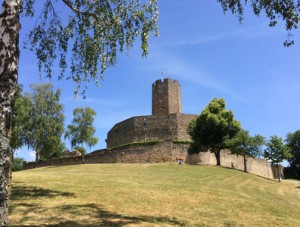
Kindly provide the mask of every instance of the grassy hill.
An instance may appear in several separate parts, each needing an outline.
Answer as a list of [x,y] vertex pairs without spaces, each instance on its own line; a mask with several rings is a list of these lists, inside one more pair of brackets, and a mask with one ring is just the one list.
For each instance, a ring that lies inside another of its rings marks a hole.
[[41,168],[14,173],[10,212],[10,220],[12,225],[32,225],[87,226],[191,226],[300,226],[300,183],[286,182],[281,183],[231,169],[209,166],[197,166],[170,164],[94,164],[86,165]]

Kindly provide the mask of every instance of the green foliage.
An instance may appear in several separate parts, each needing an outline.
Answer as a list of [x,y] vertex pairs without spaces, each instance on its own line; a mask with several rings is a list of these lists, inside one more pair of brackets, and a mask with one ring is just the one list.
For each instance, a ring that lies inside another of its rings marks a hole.
[[281,176],[279,169],[279,163],[291,157],[291,154],[288,152],[290,151],[288,146],[285,145],[281,137],[274,135],[275,136],[271,136],[269,140],[267,141],[266,146],[267,147],[264,152],[264,156],[266,159],[271,161],[271,163],[277,165],[277,173],[279,177],[278,176],[279,183],[281,180]]
[[269,26],[272,27],[276,26],[278,22],[278,19],[282,19],[285,24],[285,28],[288,32],[288,36],[286,41],[284,43],[285,46],[289,46],[295,43],[292,39],[291,40],[292,36],[291,31],[298,28],[300,17],[299,18],[300,0],[280,0],[282,1],[274,0],[250,0],[252,1],[246,0],[236,0],[232,1],[226,0],[218,0],[222,7],[224,12],[231,11],[233,14],[238,16],[240,23],[243,19],[244,9],[244,5],[251,5],[253,10],[254,14],[258,16],[262,14],[263,11],[266,17],[270,19]]
[[263,145],[265,144],[265,140],[263,136],[257,135],[253,137],[250,136],[248,131],[244,130],[239,131],[236,136],[231,139],[226,141],[227,145],[231,152],[240,155],[244,155],[252,157],[258,157],[262,155],[263,151]]
[[175,144],[192,144],[192,141],[190,140],[173,140],[171,141]]
[[289,147],[285,145],[281,137],[279,137],[275,135],[274,135],[270,137],[266,144],[266,148],[264,151],[264,157],[268,160],[270,160],[272,164],[278,164],[287,159],[291,157],[290,151]]
[[196,153],[200,151],[205,151],[209,150],[215,153],[218,165],[220,165],[220,150],[228,148],[227,140],[232,139],[241,129],[240,123],[234,119],[234,115],[232,111],[225,109],[225,100],[220,98],[214,98],[209,104],[201,113],[196,119],[192,120],[188,127],[188,132],[194,142],[190,149],[190,153]]
[[10,144],[13,150],[15,150],[23,146],[25,142],[26,130],[25,128],[26,124],[29,120],[29,114],[30,104],[27,99],[24,98],[22,94],[22,85],[19,85],[18,90],[15,101],[13,106],[12,119],[12,132]]
[[300,130],[298,130],[293,133],[288,133],[286,140],[287,145],[290,149],[291,158],[288,158],[289,165],[290,165],[285,176],[292,178],[299,179],[300,181]]
[[288,133],[286,140],[287,145],[290,149],[291,156],[288,160],[289,163],[291,167],[300,167],[300,130],[298,130],[293,133]]
[[[68,65],[67,53],[72,52],[70,71],[70,75],[65,78],[72,80],[78,84],[76,95],[81,84],[92,81],[98,84],[103,78],[103,74],[107,67],[114,66],[117,60],[117,51],[123,52],[124,48],[130,49],[137,38],[140,37],[141,41],[141,47],[143,56],[147,55],[149,34],[154,31],[158,35],[157,27],[158,13],[157,0],[146,1],[118,0],[111,0],[107,1],[97,0],[93,1],[79,0],[63,0],[59,2],[51,0],[45,0],[43,10],[28,37],[28,41],[31,50],[34,50],[38,59],[38,65],[40,70],[44,70],[48,77],[52,77],[52,67],[56,64],[55,60],[58,59],[58,65],[61,69],[61,73],[59,79],[63,78]],[[34,15],[35,0],[27,0],[24,4],[25,15],[30,16]],[[58,14],[62,9],[65,14]]]
[[23,168],[23,162],[26,161],[22,158],[17,157],[15,158],[14,158],[12,167],[12,171],[21,171]]
[[93,125],[94,120],[94,116],[96,116],[96,112],[92,109],[89,107],[85,107],[87,108],[78,108],[74,109],[73,114],[74,118],[73,116],[72,124],[67,126],[67,130],[64,137],[70,139],[72,147],[79,145],[83,146],[85,142],[90,148],[95,145],[97,144],[98,140],[97,138],[93,136],[96,130],[94,126]]
[[25,93],[24,98],[29,105],[29,116],[28,121],[24,125],[26,135],[24,140],[26,145],[36,151],[36,162],[40,159],[49,159],[62,156],[62,151],[64,146],[61,141],[61,137],[63,133],[64,129],[64,121],[63,106],[60,102],[60,90],[55,91],[54,93],[52,84],[43,84],[39,85],[31,85],[32,93]]
[[132,146],[143,146],[154,145],[159,143],[163,141],[161,140],[157,140],[153,141],[139,142],[137,142],[129,143],[114,147],[109,148],[109,150],[117,150],[126,148]]
[[80,152],[82,156],[83,155],[86,155],[87,153],[85,148],[83,147],[77,146],[73,148],[75,149],[73,150],[76,150]]
[[256,135],[253,137],[250,136],[248,131],[244,130],[240,130],[232,139],[226,140],[227,147],[231,152],[235,154],[242,155],[244,159],[244,171],[247,172],[247,157],[249,156],[254,158],[257,157],[261,156],[263,152],[263,146],[265,143],[265,138],[259,135]]

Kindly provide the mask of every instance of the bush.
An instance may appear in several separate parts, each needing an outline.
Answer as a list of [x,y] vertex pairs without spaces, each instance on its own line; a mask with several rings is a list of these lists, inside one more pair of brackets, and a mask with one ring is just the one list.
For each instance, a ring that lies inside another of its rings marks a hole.
[[22,158],[17,157],[15,158],[14,158],[13,162],[12,171],[21,171],[23,168],[23,162],[26,161]]
[[80,147],[78,146],[72,149],[75,150],[76,150],[80,152],[82,156],[83,155],[87,155],[85,154],[87,153],[85,148],[84,147]]

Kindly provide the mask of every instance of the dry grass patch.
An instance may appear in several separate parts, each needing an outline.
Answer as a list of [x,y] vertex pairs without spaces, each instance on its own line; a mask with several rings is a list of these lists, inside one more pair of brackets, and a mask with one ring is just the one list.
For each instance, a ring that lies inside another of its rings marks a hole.
[[84,226],[89,225],[98,226],[214,226],[299,226],[300,208],[300,184],[293,182],[284,182],[280,183],[238,171],[219,167],[194,166],[170,164],[94,164],[86,165],[42,168],[13,173],[13,188],[11,200],[10,215],[11,224],[18,225]]

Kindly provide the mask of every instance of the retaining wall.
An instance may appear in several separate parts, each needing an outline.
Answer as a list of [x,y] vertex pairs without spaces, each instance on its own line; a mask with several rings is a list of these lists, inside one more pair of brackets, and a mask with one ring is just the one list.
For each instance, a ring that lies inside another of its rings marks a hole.
[[[29,169],[37,167],[70,165],[86,163],[86,164],[97,163],[148,163],[171,162],[175,162],[177,158],[183,159],[184,163],[196,165],[216,165],[216,159],[214,154],[210,152],[200,152],[197,154],[189,155],[187,152],[189,145],[187,144],[178,144],[171,141],[166,141],[151,145],[133,145],[115,150],[110,149],[106,149],[95,151],[84,156],[68,157],[37,162],[37,166],[34,162],[24,162],[24,169]],[[277,172],[266,160],[247,157],[247,172],[255,174],[267,178],[277,178]],[[222,166],[236,169],[244,171],[244,157],[232,154],[228,151],[225,150],[221,152],[221,164]],[[283,175],[282,167],[279,173]]]

